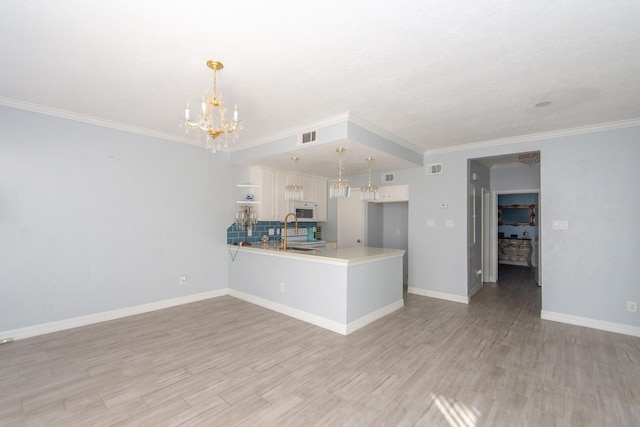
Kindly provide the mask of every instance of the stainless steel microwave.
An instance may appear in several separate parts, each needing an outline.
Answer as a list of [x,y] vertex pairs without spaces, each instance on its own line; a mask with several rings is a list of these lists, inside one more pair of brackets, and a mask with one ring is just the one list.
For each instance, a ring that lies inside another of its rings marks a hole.
[[300,201],[291,202],[290,208],[290,212],[295,213],[297,217],[299,222],[317,222],[317,203],[313,202]]

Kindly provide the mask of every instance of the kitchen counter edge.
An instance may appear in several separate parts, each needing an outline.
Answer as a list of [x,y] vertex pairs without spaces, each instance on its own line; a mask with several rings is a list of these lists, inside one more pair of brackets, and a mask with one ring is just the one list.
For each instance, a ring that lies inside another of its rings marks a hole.
[[350,266],[403,256],[406,250],[398,249],[367,247],[346,248],[330,249],[322,249],[313,254],[275,250],[271,248],[264,248],[260,246],[249,246],[227,245],[230,252],[241,252],[245,251],[263,255],[279,257],[330,264]]

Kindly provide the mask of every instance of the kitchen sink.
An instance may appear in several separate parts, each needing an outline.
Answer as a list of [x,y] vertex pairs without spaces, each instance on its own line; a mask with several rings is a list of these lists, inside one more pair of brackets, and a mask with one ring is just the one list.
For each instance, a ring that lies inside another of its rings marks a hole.
[[303,253],[312,254],[316,252],[316,249],[314,248],[302,247],[289,247],[288,250],[294,252],[298,252]]

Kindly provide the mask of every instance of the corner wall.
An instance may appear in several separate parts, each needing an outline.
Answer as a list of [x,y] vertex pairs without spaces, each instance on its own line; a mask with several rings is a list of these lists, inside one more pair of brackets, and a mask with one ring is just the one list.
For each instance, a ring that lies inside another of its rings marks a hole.
[[[424,294],[435,293],[462,299],[466,297],[467,193],[466,169],[468,159],[541,150],[541,210],[540,214],[542,269],[542,317],[640,336],[640,314],[626,312],[626,300],[640,301],[640,289],[635,269],[640,233],[640,223],[633,218],[640,209],[640,198],[634,188],[640,177],[637,159],[640,155],[640,126],[621,129],[597,131],[569,136],[549,136],[542,139],[527,138],[526,142],[481,147],[464,150],[429,154],[425,158],[425,164],[443,162],[443,175],[426,176],[423,169],[411,171],[409,176],[412,193],[409,216],[412,236],[409,246],[410,289],[415,288]],[[569,230],[552,229],[553,220],[569,221]],[[451,219],[455,227],[445,228],[445,219]],[[435,220],[436,228],[426,227],[429,219]],[[439,207],[441,202],[448,202],[446,210]]]
[[[227,154],[221,153],[214,155],[200,148],[0,106],[0,269],[2,296],[0,300],[0,332],[23,328],[168,300],[178,300],[226,288],[228,280],[227,264],[226,229],[235,216],[234,188],[243,170],[228,165]],[[179,277],[187,274],[187,285],[179,286]]]

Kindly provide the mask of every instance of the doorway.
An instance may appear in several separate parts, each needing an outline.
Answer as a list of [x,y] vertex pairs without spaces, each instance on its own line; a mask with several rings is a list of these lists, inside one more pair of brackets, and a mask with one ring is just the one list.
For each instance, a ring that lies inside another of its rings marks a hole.
[[361,201],[360,189],[353,189],[350,198],[337,200],[337,235],[339,248],[358,247],[365,246],[400,249],[405,250],[403,261],[403,283],[408,285],[408,202],[392,202],[378,203]]
[[[476,197],[470,196],[468,213],[469,217],[469,279],[468,286],[470,298],[474,295],[474,291],[479,291],[479,282],[484,284],[498,281],[498,194],[535,193],[535,200],[526,204],[536,204],[536,217],[538,228],[535,236],[536,240],[532,239],[532,245],[535,252],[533,267],[529,269],[539,283],[541,279],[541,248],[540,206],[541,202],[540,179],[540,168],[541,152],[537,152],[525,153],[525,157],[530,158],[529,154],[537,154],[538,162],[530,164],[524,162],[520,159],[522,153],[513,153],[481,158],[469,159],[468,184],[476,188]],[[473,237],[474,223],[480,231],[478,236],[477,245]],[[507,234],[517,234],[521,236],[523,230]],[[476,211],[472,210],[475,203],[480,208]],[[474,273],[480,274],[480,278],[474,277]],[[477,212],[477,219],[473,216]]]
[[[539,225],[540,219],[539,211],[540,189],[524,189],[519,190],[500,191],[495,193],[495,212],[497,212],[502,205],[504,211],[506,206],[533,206],[532,224],[518,223],[520,225],[514,225],[508,222],[496,222],[497,226],[496,247],[497,249],[494,269],[495,267],[497,281],[501,280],[502,266],[507,265],[512,265],[530,269],[538,280],[539,262],[540,256],[539,251],[540,231],[541,229]],[[510,246],[517,243],[528,242],[530,254],[526,261],[522,258],[514,258],[501,256],[500,243],[506,243]]]

